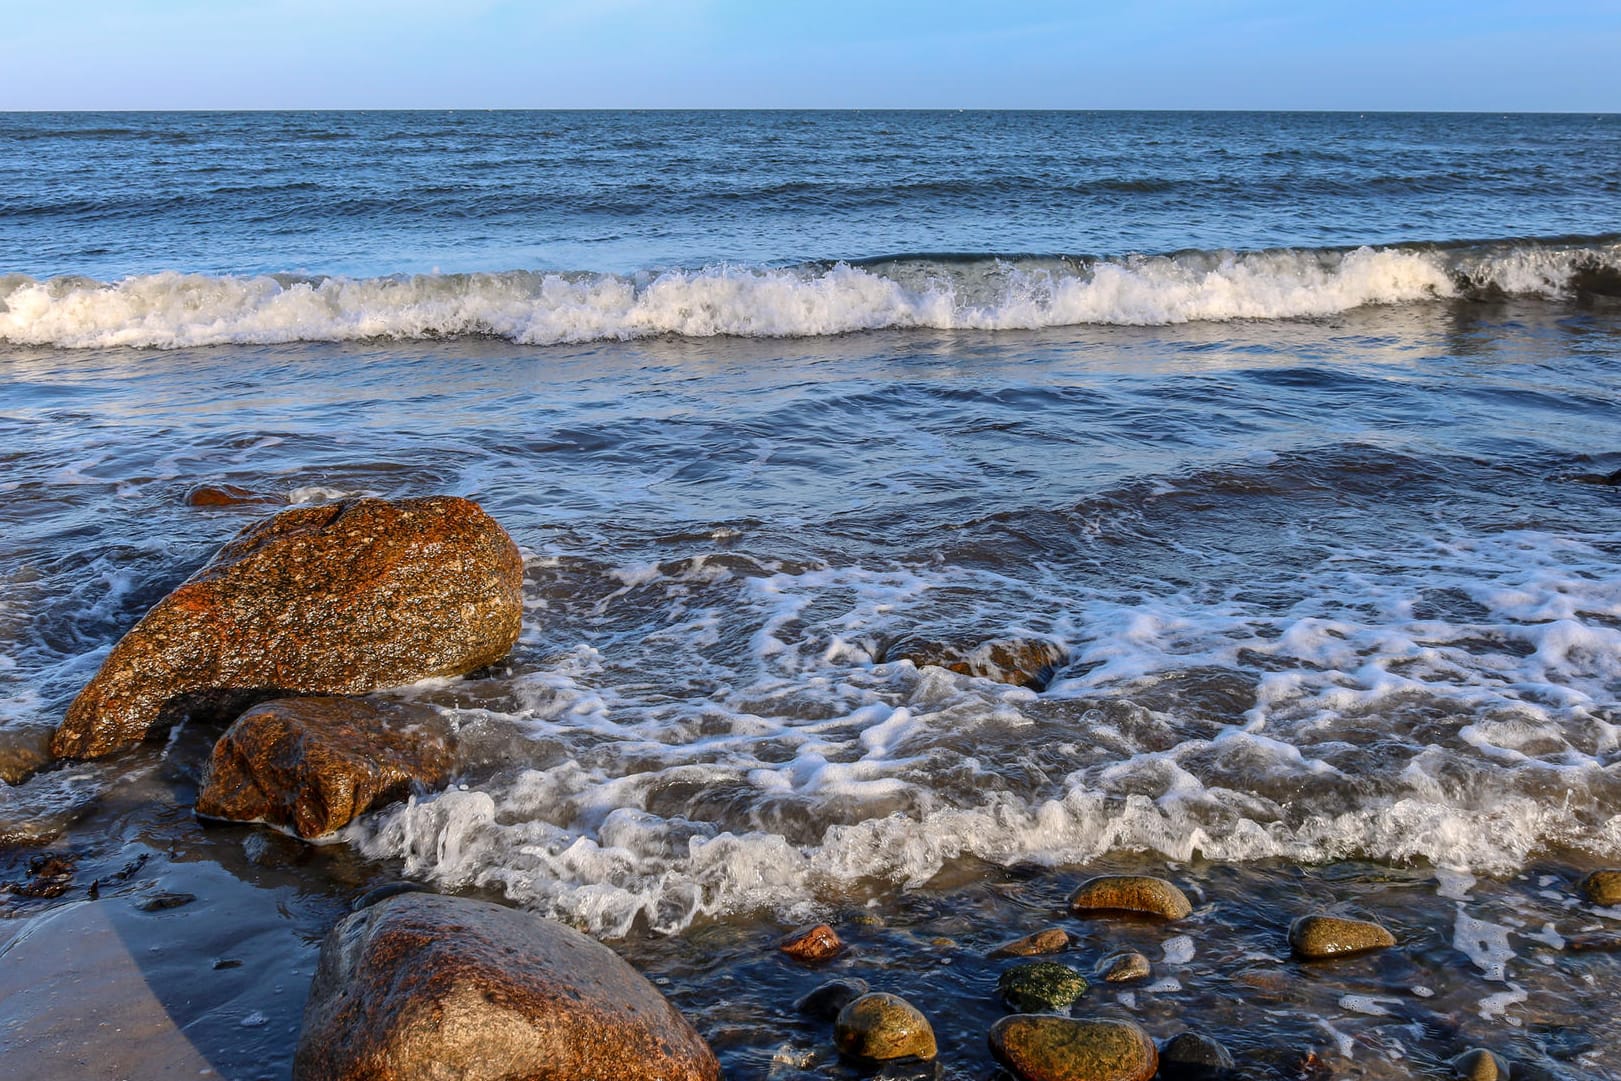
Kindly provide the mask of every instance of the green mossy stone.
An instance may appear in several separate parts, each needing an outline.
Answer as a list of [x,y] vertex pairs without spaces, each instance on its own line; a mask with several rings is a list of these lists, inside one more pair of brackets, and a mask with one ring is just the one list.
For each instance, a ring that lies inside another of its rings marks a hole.
[[1066,1013],[1076,1000],[1082,996],[1088,987],[1086,979],[1076,970],[1066,965],[1049,961],[1019,963],[1005,971],[998,982],[998,991],[1003,1000],[1018,1013]]

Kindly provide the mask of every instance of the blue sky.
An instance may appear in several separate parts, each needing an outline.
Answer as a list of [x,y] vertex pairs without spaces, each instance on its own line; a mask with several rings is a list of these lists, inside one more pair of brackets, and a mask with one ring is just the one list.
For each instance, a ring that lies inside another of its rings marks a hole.
[[14,5],[0,34],[0,108],[897,107],[1435,109],[1621,111],[1621,0],[1314,3],[1310,0],[1138,0],[1134,3],[835,0],[214,0],[74,0]]

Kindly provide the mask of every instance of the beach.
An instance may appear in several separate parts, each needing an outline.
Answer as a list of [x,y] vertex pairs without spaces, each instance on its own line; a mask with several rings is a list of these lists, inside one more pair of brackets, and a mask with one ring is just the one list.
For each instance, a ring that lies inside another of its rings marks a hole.
[[[914,1003],[933,1023],[941,1056],[919,1076],[988,1077],[1002,942],[1056,925],[1073,937],[1061,960],[1091,981],[1074,1014],[1134,1021],[1158,1041],[1190,1028],[1221,1040],[1248,1077],[1446,1077],[1456,1054],[1488,1047],[1526,1078],[1621,1077],[1616,1024],[1621,914],[1583,899],[1583,876],[1621,862],[1621,393],[1621,243],[1615,232],[1621,142],[1613,118],[1396,114],[783,114],[7,114],[0,331],[6,469],[0,472],[0,880],[7,979],[62,989],[65,941],[121,942],[155,1021],[221,1077],[287,1077],[320,940],[368,889],[400,881],[563,919],[613,947],[669,995],[735,1078],[863,1077],[797,999],[830,978],[859,978]],[[287,508],[445,494],[476,500],[522,552],[522,625],[514,651],[495,665],[386,692],[440,713],[459,741],[453,779],[367,813],[321,844],[193,814],[217,725],[187,723],[109,759],[45,762],[44,742],[120,636],[242,529]],[[1117,872],[1166,877],[1190,897],[1192,914],[1170,923],[1071,914],[1066,899],[1084,879]],[[1060,659],[1028,687],[921,662],[920,643],[1048,642]],[[1289,924],[1319,910],[1379,921],[1397,946],[1331,963],[1291,958]],[[85,1031],[37,1009],[0,1035],[37,1056]],[[848,948],[819,965],[782,955],[781,935],[825,920]],[[1146,957],[1148,977],[1115,985],[1095,967],[1120,949]]]

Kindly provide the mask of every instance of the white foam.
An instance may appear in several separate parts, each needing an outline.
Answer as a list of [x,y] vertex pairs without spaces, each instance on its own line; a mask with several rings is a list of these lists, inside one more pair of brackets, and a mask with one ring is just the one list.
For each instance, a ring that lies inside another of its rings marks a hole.
[[1512,248],[1461,256],[1398,248],[1140,256],[1094,263],[985,260],[955,265],[917,261],[874,267],[712,267],[628,276],[522,272],[375,278],[213,277],[166,272],[105,284],[76,278],[41,281],[14,275],[0,281],[0,341],[71,347],[141,346],[160,347],[485,335],[531,344],[633,339],[657,335],[795,337],[894,327],[1001,330],[1080,324],[1161,325],[1203,320],[1270,319],[1324,316],[1370,304],[1389,304],[1455,296],[1458,277],[1520,295],[1563,296],[1576,267],[1586,261],[1617,262],[1621,249],[1614,246],[1576,249]]
[[1454,948],[1465,954],[1489,981],[1506,981],[1506,966],[1517,955],[1509,943],[1510,928],[1478,919],[1468,915],[1461,903],[1457,908],[1453,939]]

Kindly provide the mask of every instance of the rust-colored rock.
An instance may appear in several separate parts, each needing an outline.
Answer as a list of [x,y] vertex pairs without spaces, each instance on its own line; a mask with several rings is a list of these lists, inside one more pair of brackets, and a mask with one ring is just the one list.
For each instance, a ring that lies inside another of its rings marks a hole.
[[1097,876],[1082,884],[1069,899],[1071,913],[1082,916],[1114,912],[1132,913],[1174,920],[1183,918],[1191,913],[1193,907],[1181,890],[1167,880],[1151,876],[1129,875]]
[[216,744],[196,805],[199,815],[236,821],[261,821],[289,827],[304,839],[333,833],[370,807],[406,796],[414,782],[435,787],[446,781],[454,761],[448,723],[433,709],[401,702],[321,696],[269,701],[242,714]]
[[220,507],[254,505],[271,505],[285,502],[272,496],[254,492],[235,484],[224,483],[200,485],[192,489],[186,497],[186,504],[196,507]]
[[1062,928],[1050,927],[998,946],[988,955],[994,958],[1014,956],[1023,957],[1049,955],[1067,950],[1073,941],[1070,934]]
[[293,694],[357,694],[437,676],[462,674],[502,658],[516,641],[521,621],[522,560],[510,537],[474,503],[458,497],[434,497],[393,502],[370,499],[288,510],[241,532],[195,575],[160,602],[114,647],[101,669],[73,702],[50,747],[57,757],[95,757],[135,745],[160,723],[182,715],[227,716],[256,701]]
[[1016,1014],[998,1020],[989,1033],[991,1054],[1020,1081],[1151,1081],[1158,1067],[1158,1051],[1153,1041],[1143,1029],[1129,1021],[1085,1020],[1049,1015]]
[[561,924],[530,913],[483,902],[419,893],[391,897],[340,922],[324,940],[293,1065],[293,1081],[415,1081],[427,1078],[455,1078],[464,1081],[718,1081],[720,1066],[706,1043],[655,987],[606,947]]
[[1039,691],[1046,688],[1058,667],[1067,661],[1068,655],[1058,644],[1043,639],[1007,638],[968,644],[907,638],[894,643],[884,652],[884,661],[910,660],[915,666],[935,665],[959,674],[990,679]]
[[798,960],[815,962],[830,959],[841,952],[844,946],[833,928],[827,924],[823,923],[794,931],[779,942],[779,950]]

